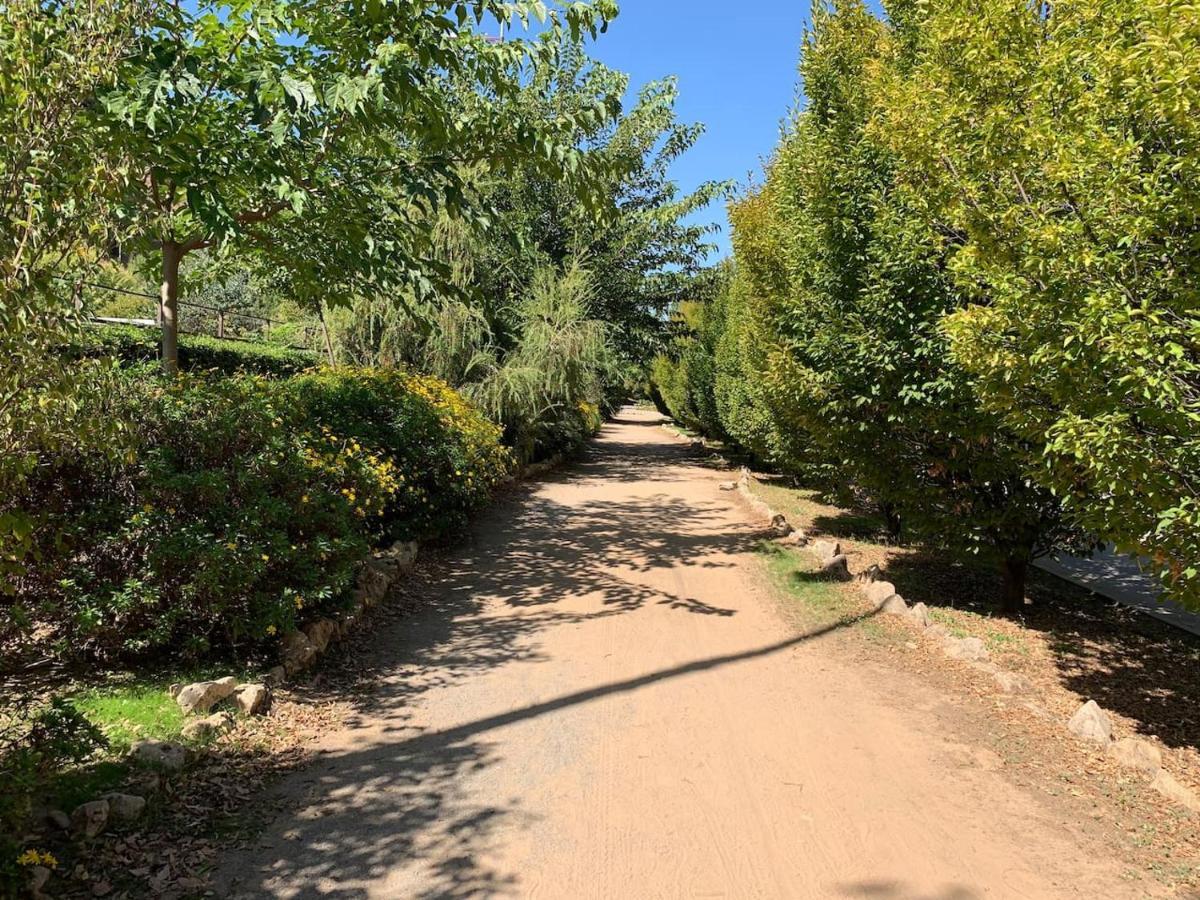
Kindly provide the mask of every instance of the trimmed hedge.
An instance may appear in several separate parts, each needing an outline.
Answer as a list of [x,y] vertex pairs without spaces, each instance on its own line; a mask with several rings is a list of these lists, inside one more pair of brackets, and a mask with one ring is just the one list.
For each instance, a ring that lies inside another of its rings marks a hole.
[[15,640],[14,630],[53,634],[55,656],[104,662],[171,654],[178,659],[216,654],[248,657],[268,654],[278,636],[308,618],[340,605],[347,597],[356,563],[379,541],[436,535],[458,527],[508,471],[509,459],[496,427],[441,381],[397,371],[329,370],[288,379],[184,374],[171,382],[128,369],[96,396],[127,436],[119,451],[87,443],[41,448],[24,497],[0,499],[0,513],[15,502],[36,515],[34,564],[16,581],[17,600],[0,638]]
[[[316,365],[319,361],[316,355],[307,351],[263,343],[227,340],[201,335],[181,334],[179,346],[180,368],[186,371],[216,370],[228,374],[241,372],[277,377],[297,374]],[[82,344],[72,350],[83,356],[112,356],[127,364],[157,362],[160,358],[159,333],[154,329],[112,324],[95,326],[86,332]]]

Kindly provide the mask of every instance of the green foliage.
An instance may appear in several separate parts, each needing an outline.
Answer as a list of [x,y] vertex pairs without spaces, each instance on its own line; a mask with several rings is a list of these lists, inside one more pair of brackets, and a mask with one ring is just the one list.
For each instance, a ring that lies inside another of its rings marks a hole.
[[[194,372],[214,370],[229,374],[239,372],[280,377],[298,373],[315,366],[319,360],[312,353],[265,343],[216,339],[203,335],[181,335],[179,351],[181,369]],[[71,352],[81,356],[114,358],[124,364],[156,362],[161,354],[156,333],[136,326],[106,325],[89,329],[80,336],[80,344]]]
[[385,465],[392,484],[381,510],[382,525],[389,538],[432,537],[463,527],[469,514],[481,507],[510,468],[510,455],[499,443],[500,431],[478,409],[436,377],[414,375],[398,369],[329,369],[294,378],[282,387],[295,401],[294,429],[315,428],[349,442],[354,451],[363,450]]
[[340,603],[348,591],[355,565],[381,536],[434,535],[461,524],[464,514],[482,502],[507,465],[494,427],[443,384],[398,373],[329,372],[273,382],[256,376],[184,376],[169,384],[136,372],[121,375],[112,389],[98,394],[108,416],[125,423],[126,454],[115,459],[101,448],[80,446],[43,452],[23,494],[7,498],[4,507],[37,511],[33,540],[38,564],[15,580],[17,601],[4,624],[6,641],[36,625],[53,636],[55,655],[106,660],[151,656],[169,648],[181,658],[198,658],[212,652],[255,653],[307,616]]
[[[36,432],[43,442],[72,442],[77,436],[61,426],[68,419],[83,436],[107,429],[105,420],[82,421],[74,412],[87,366],[70,365],[54,351],[75,331],[72,282],[87,273],[86,261],[120,232],[109,213],[120,183],[120,166],[89,122],[89,103],[98,91],[111,87],[119,60],[131,51],[135,29],[146,22],[152,2],[116,0],[78,3],[17,0],[5,4],[0,20],[0,498],[18,490],[35,461],[21,444],[25,435]],[[0,513],[0,586],[31,548],[29,519],[12,509]]]
[[902,3],[909,26],[903,36],[913,66],[892,79],[879,129],[900,160],[899,177],[945,252],[948,270],[969,304],[944,320],[954,358],[974,376],[983,404],[1036,449],[1031,474],[1054,491],[1086,528],[1152,560],[1178,599],[1200,604],[1200,296],[1200,254],[1195,239],[1200,181],[1200,128],[1193,110],[1200,101],[1200,68],[1190,50],[1200,38],[1200,13],[1194,5],[1160,0],[1055,3],[1044,9],[1015,0],[987,6],[943,0],[930,4]]
[[60,697],[43,702],[23,691],[5,697],[5,705],[0,710],[0,891],[15,897],[23,888],[23,875],[18,860],[24,847],[19,841],[25,829],[36,792],[52,775],[63,767],[82,762],[107,744],[103,734],[69,701]]

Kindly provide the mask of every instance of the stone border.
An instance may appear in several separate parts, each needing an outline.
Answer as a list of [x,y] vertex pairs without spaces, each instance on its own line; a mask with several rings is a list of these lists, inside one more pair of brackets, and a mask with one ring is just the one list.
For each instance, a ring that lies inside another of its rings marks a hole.
[[[1029,677],[1008,671],[991,662],[989,652],[981,639],[975,637],[955,638],[941,625],[934,622],[925,603],[919,602],[910,607],[891,582],[883,581],[876,565],[854,575],[850,573],[846,556],[837,540],[810,541],[802,530],[792,528],[784,515],[774,510],[751,491],[752,476],[748,468],[742,467],[738,481],[720,483],[720,490],[736,490],[752,511],[770,522],[774,535],[806,550],[817,558],[823,574],[838,580],[854,580],[867,600],[874,604],[878,613],[896,616],[906,620],[926,638],[940,641],[941,649],[947,657],[962,661],[989,675],[998,691],[1007,695],[1031,695],[1036,688]],[[1086,700],[1064,727],[1079,738],[1103,745],[1108,756],[1121,766],[1141,773],[1148,780],[1149,787],[1193,813],[1200,813],[1200,797],[1162,768],[1161,752],[1155,744],[1138,738],[1126,738],[1113,742],[1110,718],[1094,700]]]

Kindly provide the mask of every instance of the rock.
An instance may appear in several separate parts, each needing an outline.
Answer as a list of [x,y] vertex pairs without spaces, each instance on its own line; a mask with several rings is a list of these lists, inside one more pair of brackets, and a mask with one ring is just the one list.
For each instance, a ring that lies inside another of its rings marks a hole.
[[809,549],[823,562],[841,555],[841,550],[840,545],[837,541],[819,540],[812,543]]
[[885,614],[902,616],[907,614],[909,610],[907,605],[903,598],[898,595],[894,594],[881,604],[880,611]]
[[61,830],[69,830],[71,826],[71,821],[69,816],[61,810],[57,809],[49,809],[45,811],[44,820],[48,823]]
[[285,682],[287,674],[285,668],[280,665],[270,669],[264,677],[264,682],[270,687],[277,687],[281,685]]
[[107,824],[110,812],[108,802],[104,800],[95,800],[80,805],[71,813],[71,823],[72,829],[76,834],[86,838],[94,838],[102,832]]
[[315,648],[303,632],[298,631],[285,634],[282,644],[282,656],[284,669],[289,676],[303,670],[309,666],[318,654]]
[[250,716],[257,716],[265,714],[271,706],[272,698],[270,690],[266,684],[241,684],[235,692],[234,697],[237,708],[242,714]]
[[369,607],[381,601],[386,595],[390,586],[390,580],[385,572],[374,566],[364,566],[359,574],[354,599]]
[[808,538],[803,529],[794,529],[792,533],[788,537],[788,542],[796,546],[806,546],[808,542]]
[[974,637],[960,638],[947,638],[944,647],[945,654],[951,658],[967,661],[986,661],[989,657],[989,653],[981,639]]
[[183,687],[182,683],[172,683],[168,689],[168,693],[173,699],[177,698]]
[[848,561],[845,555],[839,554],[823,562],[820,572],[823,576],[839,580],[848,580],[850,576],[848,568]]
[[1111,744],[1107,749],[1107,754],[1123,767],[1139,770],[1150,776],[1156,775],[1162,767],[1162,755],[1158,747],[1148,741],[1132,738],[1126,738]]
[[882,571],[878,565],[873,564],[855,576],[856,581],[864,583],[869,583],[882,580]]
[[1183,806],[1193,812],[1200,812],[1200,800],[1194,792],[1179,782],[1166,771],[1160,769],[1155,776],[1150,786],[1159,793]]
[[136,821],[142,814],[146,807],[146,801],[144,797],[135,795],[117,792],[113,792],[104,795],[101,799],[107,802],[110,819],[114,821],[124,823]]
[[30,868],[27,875],[27,887],[31,896],[37,900],[46,896],[43,891],[51,876],[51,871],[48,867],[37,865]]
[[153,795],[159,792],[162,788],[162,779],[157,773],[149,772],[138,776],[128,782],[126,786],[128,790],[144,797]]
[[772,517],[771,524],[771,530],[774,536],[781,538],[789,536],[793,530],[791,525],[787,522],[786,517],[781,514],[777,514]]
[[863,593],[870,602],[878,606],[884,603],[893,596],[898,596],[895,587],[891,582],[885,581],[875,581],[866,585],[863,589]]
[[727,481],[719,483],[719,491],[733,491],[737,489],[737,481]]
[[1077,710],[1068,723],[1067,727],[1071,732],[1084,739],[1107,745],[1111,739],[1111,724],[1106,714],[1093,700],[1089,700]]
[[928,628],[933,624],[933,620],[927,606],[922,602],[918,602],[911,607],[908,611],[908,615],[911,620],[921,628]]
[[133,760],[139,763],[159,768],[171,772],[181,771],[185,767],[187,760],[187,751],[183,746],[175,743],[155,740],[142,740],[133,745],[130,756]]
[[219,712],[203,719],[194,720],[187,723],[181,730],[181,735],[187,740],[209,740],[230,729],[235,723],[233,717],[227,712]]
[[934,623],[925,629],[924,634],[926,637],[935,638],[942,638],[947,636],[948,632],[945,626],[938,623]]
[[337,632],[337,624],[327,618],[322,618],[306,625],[302,630],[315,650],[319,654],[324,652]]
[[214,681],[207,681],[190,684],[182,688],[174,696],[181,709],[187,714],[200,714],[207,713],[214,705],[231,695],[236,686],[236,679],[230,676]]
[[1021,695],[1033,693],[1034,686],[1031,680],[1023,674],[999,670],[993,673],[993,681],[1002,693],[1013,695]]
[[415,566],[419,553],[419,544],[415,541],[396,541],[388,551],[389,558],[398,566],[401,571],[409,571]]

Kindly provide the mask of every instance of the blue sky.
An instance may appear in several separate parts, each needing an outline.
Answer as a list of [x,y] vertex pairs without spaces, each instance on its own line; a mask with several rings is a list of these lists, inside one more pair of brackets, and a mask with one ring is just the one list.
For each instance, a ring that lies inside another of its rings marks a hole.
[[[762,161],[777,143],[781,122],[795,102],[799,45],[810,8],[810,0],[768,0],[761,2],[718,0],[622,0],[620,16],[592,47],[592,56],[632,76],[631,93],[644,83],[669,75],[678,76],[680,95],[677,109],[682,121],[702,121],[708,130],[691,152],[677,162],[673,172],[682,189],[691,188],[707,180],[732,179],[743,185],[751,172],[758,178]],[[713,237],[721,256],[729,251],[729,236],[724,209],[715,203],[701,218],[719,223],[722,231]]]

